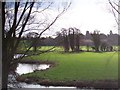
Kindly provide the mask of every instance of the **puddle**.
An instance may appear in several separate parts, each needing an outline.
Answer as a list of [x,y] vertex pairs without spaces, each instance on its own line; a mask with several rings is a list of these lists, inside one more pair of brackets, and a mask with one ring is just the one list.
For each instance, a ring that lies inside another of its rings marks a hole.
[[41,65],[37,64],[18,64],[18,66],[16,70],[16,72],[20,75],[30,73],[35,71],[36,70],[45,70],[49,68],[51,66],[48,64],[39,64]]

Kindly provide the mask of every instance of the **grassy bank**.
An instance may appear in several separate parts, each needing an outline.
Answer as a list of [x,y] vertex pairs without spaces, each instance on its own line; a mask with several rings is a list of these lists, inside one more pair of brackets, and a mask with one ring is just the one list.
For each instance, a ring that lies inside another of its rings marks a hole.
[[45,80],[56,81],[71,81],[75,80],[80,81],[85,81],[102,80],[117,80],[118,76],[118,57],[117,53],[113,52],[97,53],[91,52],[73,53],[69,53],[65,54],[56,52],[49,52],[51,53],[46,53],[41,55],[29,57],[26,59],[33,60],[48,61],[57,62],[57,65],[54,67],[45,71],[39,71],[32,73],[24,75],[21,76],[24,77],[31,77]]

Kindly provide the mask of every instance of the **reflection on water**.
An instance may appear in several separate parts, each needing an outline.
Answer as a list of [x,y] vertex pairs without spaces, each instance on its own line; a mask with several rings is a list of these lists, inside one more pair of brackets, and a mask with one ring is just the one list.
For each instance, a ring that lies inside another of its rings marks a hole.
[[[21,57],[25,54],[15,54],[14,57],[14,59],[16,59]],[[27,56],[26,54],[25,56]]]
[[28,73],[34,72],[34,70],[44,70],[49,68],[51,66],[47,64],[39,64],[41,65],[37,64],[18,64],[18,66],[16,70],[16,72],[20,75]]

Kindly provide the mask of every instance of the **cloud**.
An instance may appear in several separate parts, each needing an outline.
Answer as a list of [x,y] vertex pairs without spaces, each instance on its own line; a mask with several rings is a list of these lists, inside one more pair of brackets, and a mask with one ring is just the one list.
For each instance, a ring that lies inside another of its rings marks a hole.
[[[104,7],[104,9],[103,8],[103,4],[104,6],[107,2],[104,0],[100,4],[95,1],[97,0],[72,0],[75,1],[71,4],[73,4],[70,10],[63,15],[57,23],[57,25],[55,25],[59,28],[57,30],[63,27],[66,28],[72,27],[76,27],[80,29],[81,31],[81,32],[85,33],[86,30],[88,30],[92,32],[93,31],[96,29],[100,30],[102,33],[106,33],[106,34],[110,32],[108,31],[113,29],[113,32],[117,32],[117,28],[114,28],[114,26],[116,23],[114,19],[114,16],[106,10],[105,9],[108,9]],[[100,0],[97,1],[100,2]]]
[[[55,35],[55,32],[60,31],[62,27],[63,28],[75,27],[80,29],[82,33],[85,33],[88,29],[91,33],[92,32],[96,29],[101,30],[99,31],[106,34],[109,33],[110,30],[113,30],[113,32],[117,33],[117,28],[115,28],[116,24],[115,19],[114,21],[114,16],[110,13],[108,12],[106,6],[104,5],[107,5],[107,0],[96,0],[98,1],[94,0],[72,0],[72,4],[71,6],[66,13],[63,14],[51,28],[52,29],[47,31],[42,35],[46,36],[45,35],[49,36],[50,35]],[[47,22],[51,22],[56,16],[59,12],[58,11],[55,7],[57,8],[57,6],[54,7],[55,8],[49,8],[51,9],[46,10],[43,15],[44,15],[43,17],[46,18],[47,18]],[[40,15],[37,15],[37,20],[40,20],[42,18]]]

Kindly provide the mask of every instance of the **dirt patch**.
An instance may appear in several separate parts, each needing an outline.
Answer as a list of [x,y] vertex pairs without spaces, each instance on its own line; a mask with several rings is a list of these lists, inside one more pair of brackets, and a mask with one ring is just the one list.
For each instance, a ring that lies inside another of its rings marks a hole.
[[28,84],[33,83],[35,83],[46,86],[71,86],[69,87],[73,86],[77,88],[87,88],[91,89],[89,88],[100,89],[117,89],[118,87],[118,81],[116,80],[105,80],[91,81],[75,81],[77,80],[71,81],[51,81],[47,79],[39,78],[40,79],[36,78],[33,78],[29,77],[25,78],[21,77],[18,77],[17,80],[21,82],[30,83]]

